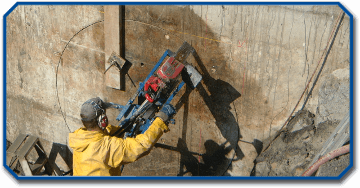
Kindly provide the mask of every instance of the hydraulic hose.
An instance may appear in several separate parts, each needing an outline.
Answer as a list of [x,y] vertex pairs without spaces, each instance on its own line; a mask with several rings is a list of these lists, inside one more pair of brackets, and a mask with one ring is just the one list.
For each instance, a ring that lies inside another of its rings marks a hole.
[[334,158],[347,153],[350,151],[350,144],[343,146],[340,148],[334,150],[330,152],[322,157],[307,169],[301,176],[311,176],[321,165]]

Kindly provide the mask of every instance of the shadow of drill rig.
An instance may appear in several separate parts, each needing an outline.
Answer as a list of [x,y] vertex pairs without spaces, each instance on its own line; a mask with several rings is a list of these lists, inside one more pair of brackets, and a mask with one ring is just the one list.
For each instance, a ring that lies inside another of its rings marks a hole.
[[[212,139],[220,145],[230,145],[231,151],[225,154],[225,162],[217,166],[217,172],[214,174],[209,173],[206,175],[223,175],[231,164],[232,160],[241,160],[244,156],[237,143],[241,136],[237,119],[238,115],[233,114],[232,106],[235,100],[241,96],[239,92],[230,84],[223,80],[225,77],[239,79],[239,77],[230,75],[224,71],[227,64],[225,55],[219,43],[205,39],[195,38],[191,36],[206,36],[206,38],[220,40],[218,36],[204,20],[203,18],[194,12],[190,6],[127,6],[126,18],[130,23],[126,25],[130,32],[127,33],[127,57],[135,64],[130,71],[132,75],[140,75],[134,77],[134,82],[142,81],[148,73],[152,69],[159,57],[163,52],[164,49],[169,49],[173,46],[177,46],[186,40],[190,44],[197,49],[204,49],[204,51],[199,51],[192,53],[196,60],[191,63],[202,74],[203,78],[202,82],[196,87],[201,97],[194,99],[190,95],[192,90],[186,86],[185,91],[178,102],[174,106],[178,109],[182,108],[182,116],[183,120],[182,131],[179,137],[190,147],[187,131],[191,129],[191,124],[190,119],[192,114],[198,114],[200,118],[202,113],[206,117],[213,116],[216,122],[215,123],[219,130],[211,130],[221,132],[221,142],[216,138]],[[124,175],[147,175],[158,174],[163,175],[169,171],[173,174],[170,168],[164,167],[166,170],[154,172],[143,167],[148,163],[140,160],[131,165],[133,172],[124,173]],[[183,160],[180,169],[177,163],[173,162],[175,168],[179,168],[174,174],[182,175],[181,170],[186,165],[196,164],[187,160]],[[217,66],[217,74],[221,79],[211,77],[210,66]],[[200,105],[203,107],[204,102],[208,108],[200,109],[204,111],[193,110],[189,105]],[[159,154],[154,152],[151,160],[162,162],[157,156]],[[160,28],[171,28],[175,31],[181,31],[185,33],[171,32]],[[168,36],[169,40],[162,40],[161,37]],[[176,139],[173,144],[170,140],[170,145],[177,145]],[[194,35],[186,35],[185,31]],[[189,104],[190,101],[195,102],[195,104]],[[236,154],[236,158],[234,158],[234,150]],[[119,95],[114,96],[115,100]],[[196,170],[193,175],[197,175]],[[145,24],[136,24],[138,23],[147,23]],[[148,27],[152,25],[156,27]],[[184,148],[184,152],[188,151]],[[196,154],[193,155],[197,158]]]
[[[178,109],[184,104],[183,126],[182,139],[179,139],[178,144],[178,148],[181,154],[179,176],[183,175],[187,172],[191,172],[194,176],[198,175],[202,176],[221,175],[227,175],[226,171],[231,168],[231,162],[234,160],[241,160],[244,156],[244,154],[238,146],[238,140],[242,137],[240,133],[238,122],[234,116],[230,111],[231,107],[230,106],[233,101],[242,95],[232,86],[228,83],[222,80],[212,78],[195,50],[194,49],[193,55],[200,70],[198,70],[203,76],[202,82],[197,87],[200,94],[216,121],[216,124],[222,135],[226,140],[226,142],[218,146],[214,141],[210,140],[206,141],[204,145],[207,151],[214,151],[214,149],[209,149],[210,146],[217,148],[215,153],[217,153],[215,158],[209,156],[213,156],[213,154],[206,154],[202,155],[204,163],[198,162],[194,156],[188,150],[185,142],[186,138],[187,122],[189,111],[189,97],[192,90],[186,86],[186,90],[175,107]],[[232,158],[226,158],[226,154],[230,153],[232,149],[236,152]],[[230,143],[230,146],[225,148],[226,143]],[[210,96],[206,91],[205,87],[209,90]],[[224,165],[225,161],[229,164]],[[230,138],[235,135],[236,138]],[[218,168],[221,166],[225,168]],[[185,166],[186,171],[183,170]]]
[[[204,162],[200,162],[200,159],[196,159],[196,157],[194,157],[194,153],[189,151],[185,141],[179,137],[177,148],[180,152],[181,156],[180,161],[180,171],[178,176],[182,176],[190,172],[192,176],[213,176],[218,174],[219,167],[223,162],[229,160],[225,157],[232,149],[230,146],[226,147],[223,145],[218,145],[215,141],[211,140],[207,140],[204,145],[205,145],[206,153],[204,154],[197,154],[202,157],[203,161]],[[229,176],[226,172],[222,175]]]
[[[192,176],[213,176],[218,175],[219,169],[221,170],[221,165],[229,160],[226,156],[232,150],[231,146],[225,147],[225,144],[218,145],[215,141],[211,140],[207,140],[204,144],[206,152],[202,154],[202,153],[193,152],[189,150],[186,143],[184,139],[180,138],[178,140],[177,147],[173,147],[168,145],[157,143],[156,142],[155,147],[161,148],[178,152],[180,153],[180,167],[179,172],[177,176],[191,175]],[[225,172],[221,174],[225,176],[229,176],[231,175]],[[198,160],[195,156],[199,156]],[[202,160],[199,158],[202,157]],[[229,168],[231,169],[231,165]]]

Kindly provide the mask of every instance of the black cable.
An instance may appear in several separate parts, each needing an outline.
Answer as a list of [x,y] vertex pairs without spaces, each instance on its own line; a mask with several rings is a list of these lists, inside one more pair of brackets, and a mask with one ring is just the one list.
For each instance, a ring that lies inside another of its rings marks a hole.
[[312,94],[312,92],[316,84],[326,62],[326,61],[331,49],[334,42],[337,34],[341,25],[341,23],[345,15],[345,13],[344,11],[340,20],[336,30],[334,34],[334,36],[330,44],[326,54],[323,61],[322,65],[317,75],[316,79],[315,79],[311,89],[310,90],[309,94],[307,96],[301,109],[302,110],[303,110],[309,98]]
[[56,93],[59,105],[60,111],[62,115],[66,125],[69,131],[70,133],[71,131],[66,121],[66,119],[61,107],[58,91],[57,82],[58,69],[61,61],[62,59],[63,54],[68,45],[75,36],[82,31],[87,28],[93,25],[104,21],[105,20],[101,20],[96,22],[95,22],[87,26],[86,26],[73,35],[69,41],[68,41],[63,50],[61,53],[58,64],[57,63],[56,74]]
[[[287,119],[282,127],[277,132],[275,135],[274,139],[271,141],[263,151],[263,152],[266,151],[277,137],[280,136],[281,133],[285,131],[282,129],[288,124],[293,117],[292,116],[292,115],[296,109],[301,100],[302,96],[303,96],[306,90],[306,89],[310,83],[310,80],[304,91],[301,97],[295,106],[289,117]],[[329,53],[333,43],[336,37],[336,35],[341,25],[342,19],[344,18],[345,12],[343,12],[340,20],[338,23],[338,25],[335,33],[334,33],[332,41],[330,45],[329,46],[328,50],[324,59],[324,61],[322,67],[323,67]],[[312,90],[311,88],[311,91],[307,97],[307,98],[304,103],[303,107],[300,109],[302,110],[307,102],[308,99],[311,94]],[[321,72],[321,70],[320,70],[314,83],[313,86],[314,87]],[[314,71],[313,76],[315,73]],[[320,61],[319,62],[320,64]]]
[[120,168],[120,173],[122,174],[124,167],[124,166],[123,164]]

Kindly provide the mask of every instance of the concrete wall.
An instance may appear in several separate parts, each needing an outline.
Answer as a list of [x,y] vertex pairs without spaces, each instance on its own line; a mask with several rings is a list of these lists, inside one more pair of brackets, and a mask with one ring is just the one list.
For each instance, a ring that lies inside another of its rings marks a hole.
[[[223,173],[233,158],[235,158],[226,175],[250,175],[257,152],[268,145],[271,139],[282,126],[294,108],[314,71],[327,44],[341,10],[338,6],[205,6],[126,6],[126,58],[133,64],[128,74],[136,84],[144,79],[166,49],[176,51],[185,40],[195,48],[197,55],[189,57],[189,63],[193,64],[203,75],[203,80],[196,90],[183,89],[173,103],[180,110],[176,116],[177,125],[171,127],[171,132],[164,135],[160,142],[164,144],[206,154],[211,161],[222,161],[221,164],[209,164],[205,159],[156,148],[148,156],[124,169],[124,175],[176,175],[187,170],[196,176],[197,170],[190,171],[191,166],[202,165],[207,169],[217,166],[215,171]],[[89,98],[99,96],[105,100],[124,104],[136,89],[127,77],[125,92],[106,87],[103,74],[105,66],[103,21],[83,30],[75,36],[64,53],[59,68],[56,88],[56,73],[60,54],[71,37],[83,27],[103,19],[103,6],[18,6],[7,18],[7,139],[13,141],[19,132],[37,135],[48,140],[66,145],[69,129],[73,131],[81,126],[79,114],[81,104]],[[346,15],[318,83],[323,83],[327,75],[334,72],[348,79],[349,71],[349,19]],[[317,84],[307,106],[312,113],[316,114],[319,100]],[[218,159],[210,148],[223,148],[223,156]],[[59,96],[62,111],[66,119],[66,124],[58,105],[57,92]],[[114,118],[118,112],[109,111],[109,116]],[[255,140],[260,143],[260,147],[254,147]],[[343,110],[349,109],[345,102]]]
[[[7,18],[7,111],[7,135],[9,140],[13,141],[19,132],[34,134],[46,139],[65,144],[67,139],[68,130],[60,111],[56,93],[58,89],[61,107],[71,131],[75,130],[80,122],[78,115],[80,105],[88,98],[95,95],[101,95],[103,92],[101,88],[102,74],[98,71],[104,68],[100,64],[103,59],[103,34],[102,25],[98,24],[77,35],[69,45],[62,58],[62,63],[58,65],[60,54],[71,37],[81,28],[102,18],[100,6],[18,6]],[[56,83],[57,66],[59,68],[57,78],[57,88]]]

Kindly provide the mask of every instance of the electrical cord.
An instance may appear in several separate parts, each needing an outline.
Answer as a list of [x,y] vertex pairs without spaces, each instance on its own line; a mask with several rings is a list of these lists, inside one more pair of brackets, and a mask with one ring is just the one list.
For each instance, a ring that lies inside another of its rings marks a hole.
[[[340,27],[345,14],[345,12],[341,11],[338,17],[337,22],[337,27],[335,26],[330,36],[329,40],[325,49],[327,51],[324,51],[320,59],[316,68],[305,88],[300,98],[294,108],[285,122],[279,130],[272,141],[270,143],[264,150],[265,151],[269,148],[273,141],[282,133],[285,126],[289,123],[292,118],[293,113],[294,113],[302,99],[311,82],[311,81],[315,74],[320,64],[321,60],[322,59],[323,59],[325,53],[326,53],[326,57],[325,57],[321,68],[314,83],[310,93],[309,94],[302,108],[300,109],[303,109],[308,99],[311,94],[312,90],[315,85],[318,78],[319,77],[326,60],[331,48],[334,41],[336,37],[338,31]],[[330,39],[331,40],[331,44],[330,41]],[[334,36],[333,34],[334,32]]]
[[310,90],[310,91],[307,96],[301,109],[302,110],[304,109],[305,105],[306,105],[309,98],[312,94],[312,92],[316,84],[326,62],[326,61],[331,49],[334,42],[337,34],[341,25],[341,23],[344,18],[345,12],[343,12],[338,25],[334,35],[325,56],[321,67],[318,73],[316,78],[315,79],[311,89]]

